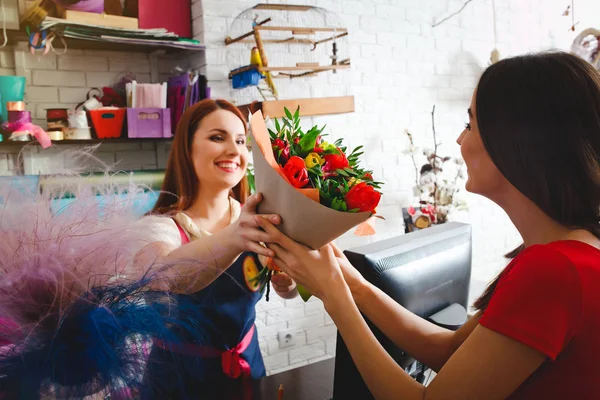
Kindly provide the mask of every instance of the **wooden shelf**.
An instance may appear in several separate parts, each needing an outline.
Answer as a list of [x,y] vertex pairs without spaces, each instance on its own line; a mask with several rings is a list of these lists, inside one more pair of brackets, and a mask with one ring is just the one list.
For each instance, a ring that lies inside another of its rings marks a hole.
[[[290,37],[285,39],[262,39],[262,44],[271,44],[296,43],[300,44],[313,45],[316,43],[314,40],[301,38]],[[237,41],[238,43],[255,44],[255,39],[245,39]]]
[[262,25],[258,26],[255,26],[254,29],[264,31],[289,31],[298,33],[305,32],[306,34],[310,34],[316,32],[347,32],[347,28],[340,27],[336,28],[324,27],[295,27],[291,26],[289,27],[271,26],[267,26]]
[[310,10],[314,8],[313,6],[295,5],[276,4],[259,4],[253,7],[253,8],[257,10],[262,10],[283,11],[306,11]]
[[350,68],[350,65],[342,64],[343,65],[338,64],[338,65],[313,66],[298,66],[282,67],[284,66],[279,67],[275,66],[276,67],[263,67],[259,68],[259,72],[273,72],[296,71],[322,71],[329,70],[346,69]]
[[[304,66],[294,66],[286,67],[282,66],[278,67],[260,67],[260,68],[255,65],[249,65],[235,70],[230,72],[228,76],[230,80],[234,75],[243,73],[244,72],[252,70],[257,70],[260,72],[287,72],[294,71],[298,72],[302,71],[306,71],[308,73],[297,75],[300,76],[311,75],[319,72],[331,70],[349,69],[351,64],[339,64],[337,65],[315,66],[308,65]],[[294,75],[287,74],[283,74],[280,76],[273,76],[276,78],[287,78],[294,77]]]
[[[150,142],[167,143],[171,142],[173,138],[137,138],[133,139],[129,138],[108,138],[106,139],[76,140],[68,140],[52,141],[52,144],[57,146],[66,145],[91,145],[104,143],[108,144],[121,143],[146,143]],[[0,148],[8,148],[23,147],[28,145],[39,146],[39,142],[35,140],[29,141],[11,141],[6,139],[0,143]]]
[[308,116],[340,114],[354,112],[355,108],[354,101],[354,96],[343,96],[339,97],[313,98],[307,98],[283,100],[265,101],[242,105],[238,107],[247,118],[251,108],[254,110],[261,110],[265,117],[278,118],[285,116],[284,107],[293,112],[300,106],[300,115],[304,117]]
[[[109,39],[94,40],[67,38],[63,38],[66,44],[67,51],[71,49],[101,50],[112,51],[146,53],[152,53],[158,51],[163,51],[170,54],[183,52],[204,51],[206,47],[202,46],[195,49],[186,49],[174,47],[172,45],[157,43],[150,43],[140,44],[126,43]],[[28,43],[28,37],[25,32],[17,31],[7,31],[10,45],[14,45],[20,42]],[[53,47],[60,51],[64,49],[65,47],[61,39],[57,37],[52,43]],[[38,49],[38,54],[43,51]]]

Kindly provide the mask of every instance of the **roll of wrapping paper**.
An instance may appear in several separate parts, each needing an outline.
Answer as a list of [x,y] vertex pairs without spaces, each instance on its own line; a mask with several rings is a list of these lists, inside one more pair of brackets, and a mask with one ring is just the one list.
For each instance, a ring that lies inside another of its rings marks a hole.
[[48,131],[47,133],[48,135],[52,141],[57,141],[64,140],[64,134],[62,130],[58,130],[60,131]]
[[[13,126],[23,126],[27,124],[32,122],[31,115],[29,111],[8,111],[8,123]],[[31,141],[31,136],[29,130],[23,130],[17,131],[13,130],[12,134],[9,138],[9,140],[14,141]]]
[[32,134],[44,149],[51,146],[51,140],[45,131],[40,127],[32,123],[30,111],[8,111],[8,121],[2,124],[2,128],[7,131],[12,133],[9,140],[29,140]]
[[64,108],[55,108],[53,109],[47,109],[46,112],[46,118],[48,122],[67,121],[68,119],[68,109]]
[[66,130],[69,126],[67,121],[60,121],[56,122],[48,122],[48,129],[54,131],[62,131]]
[[29,111],[13,111],[9,110],[8,113],[8,122],[12,124],[24,125],[24,124],[32,122],[31,115]]
[[8,112],[14,111],[16,112],[20,111],[21,112],[25,111],[25,103],[22,101],[16,101],[12,102],[7,102],[6,104],[6,108]]

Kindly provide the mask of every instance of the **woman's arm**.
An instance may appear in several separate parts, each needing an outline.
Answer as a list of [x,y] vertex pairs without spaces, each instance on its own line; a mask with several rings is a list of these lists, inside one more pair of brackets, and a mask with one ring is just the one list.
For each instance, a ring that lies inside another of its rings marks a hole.
[[456,332],[442,328],[410,312],[396,302],[391,297],[369,282],[356,270],[338,247],[332,244],[333,250],[341,269],[346,282],[360,311],[372,322],[391,340],[399,347],[423,363],[437,372],[464,341],[474,329],[479,319],[479,314],[472,318]]
[[[201,238],[181,246],[177,246],[166,242],[156,242],[148,244],[138,252],[133,263],[133,273],[128,275],[142,276],[146,273],[148,266],[152,265],[154,272],[158,272],[155,289],[169,290],[178,293],[193,293],[207,286],[223,273],[239,256],[245,250],[269,257],[275,255],[272,251],[258,244],[268,238],[267,234],[258,228],[256,211],[256,207],[261,198],[259,194],[250,197],[243,208],[239,218],[232,224],[212,235]],[[279,216],[273,215],[260,215],[275,223],[279,223]]]
[[429,386],[425,387],[414,380],[390,357],[371,332],[355,304],[349,290],[338,290],[324,297],[325,308],[334,321],[361,375],[376,399],[404,399],[408,400],[439,399],[503,399],[515,391],[545,360],[545,355],[521,343],[481,326],[477,326],[439,372]]
[[452,331],[438,326],[418,316],[407,310],[378,288],[371,284],[366,282],[362,288],[352,292],[354,300],[362,313],[372,322],[391,340],[399,347],[436,372],[440,370],[447,361],[475,328],[479,319],[479,315],[472,318],[457,331]]
[[153,272],[157,274],[154,286],[155,289],[169,290],[175,293],[187,294],[196,292],[209,285],[234,263],[242,251],[234,242],[230,226],[210,236],[203,237],[178,247],[165,242],[155,242],[144,247],[136,256],[134,263],[135,275],[142,276],[146,270],[147,266],[152,265]]

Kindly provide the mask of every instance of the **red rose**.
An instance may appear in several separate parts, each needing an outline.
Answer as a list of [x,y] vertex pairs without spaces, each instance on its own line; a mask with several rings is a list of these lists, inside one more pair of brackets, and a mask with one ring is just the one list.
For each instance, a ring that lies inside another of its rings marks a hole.
[[298,144],[300,140],[300,139],[301,138],[297,137],[295,138],[294,139],[294,144]]
[[305,166],[304,160],[297,156],[292,156],[288,161],[283,169],[285,175],[293,186],[296,188],[301,188],[307,185],[309,181],[308,172]]
[[334,172],[338,169],[343,169],[349,166],[348,160],[343,152],[338,148],[339,154],[334,154],[324,155],[325,163],[322,169],[325,172]]
[[364,182],[360,182],[352,187],[346,195],[345,200],[349,211],[350,210],[357,209],[361,212],[373,212],[379,203],[381,197],[381,193],[377,192],[373,187]]
[[373,180],[372,174],[368,172],[364,174],[363,179],[369,180]]

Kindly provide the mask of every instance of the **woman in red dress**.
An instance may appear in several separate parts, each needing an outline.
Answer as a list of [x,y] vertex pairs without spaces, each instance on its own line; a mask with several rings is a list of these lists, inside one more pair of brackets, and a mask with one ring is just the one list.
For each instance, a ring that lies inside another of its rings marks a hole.
[[[559,52],[520,56],[497,62],[484,72],[474,93],[468,113],[469,121],[458,140],[469,174],[466,189],[495,201],[508,214],[523,238],[524,247],[475,304],[477,312],[462,328],[455,332],[438,327],[410,313],[364,279],[335,246],[326,246],[318,251],[310,251],[286,237],[265,219],[261,224],[271,236],[269,247],[277,252],[276,264],[295,280],[323,300],[368,387],[377,399],[600,399],[600,340],[600,222],[600,76],[592,66],[574,55]],[[410,378],[381,347],[369,329],[360,312],[370,319],[400,347],[437,372],[435,379],[426,387]]]

